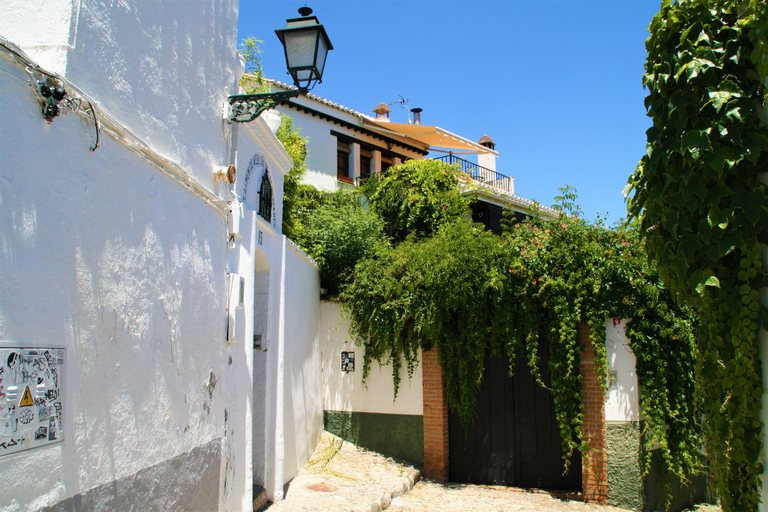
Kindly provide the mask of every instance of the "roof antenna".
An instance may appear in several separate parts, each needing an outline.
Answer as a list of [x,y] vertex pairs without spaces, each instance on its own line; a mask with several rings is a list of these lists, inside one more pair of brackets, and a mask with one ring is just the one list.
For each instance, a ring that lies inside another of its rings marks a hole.
[[389,106],[398,104],[403,106],[406,110],[408,112],[407,117],[408,115],[408,124],[411,124],[410,109],[408,108],[409,106],[409,99],[405,98],[403,98],[401,94],[397,94],[400,98],[400,100],[392,102],[387,104]]

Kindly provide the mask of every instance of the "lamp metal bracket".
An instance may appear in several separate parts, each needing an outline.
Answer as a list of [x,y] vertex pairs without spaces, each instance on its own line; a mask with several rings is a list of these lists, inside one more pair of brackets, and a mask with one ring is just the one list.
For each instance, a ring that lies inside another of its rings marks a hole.
[[302,93],[302,89],[290,90],[292,91],[236,95],[229,96],[230,114],[229,121],[243,123],[253,121],[263,112],[286,102],[290,99],[297,97]]

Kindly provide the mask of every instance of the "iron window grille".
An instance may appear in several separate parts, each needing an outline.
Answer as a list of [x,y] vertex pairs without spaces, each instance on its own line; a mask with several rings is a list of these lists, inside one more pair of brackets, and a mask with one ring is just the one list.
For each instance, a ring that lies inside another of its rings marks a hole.
[[259,207],[258,214],[268,222],[271,224],[272,220],[272,208],[273,192],[271,183],[267,172],[265,172],[261,181],[259,193]]

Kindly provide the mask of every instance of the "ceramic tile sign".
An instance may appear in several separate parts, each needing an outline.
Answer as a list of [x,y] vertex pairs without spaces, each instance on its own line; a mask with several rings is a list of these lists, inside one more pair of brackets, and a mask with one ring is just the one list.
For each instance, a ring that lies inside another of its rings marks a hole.
[[349,351],[342,351],[341,354],[341,371],[348,373],[354,371],[354,361],[355,359],[354,352]]
[[0,347],[0,457],[13,453],[62,441],[64,437],[62,429],[62,379],[64,364],[64,349],[56,348],[36,348]]

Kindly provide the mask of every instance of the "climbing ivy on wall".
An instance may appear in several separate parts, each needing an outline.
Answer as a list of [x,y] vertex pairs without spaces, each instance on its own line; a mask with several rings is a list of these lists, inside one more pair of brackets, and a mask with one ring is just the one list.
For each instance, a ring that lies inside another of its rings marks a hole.
[[[669,470],[683,477],[695,471],[698,463],[699,429],[693,404],[693,358],[692,317],[687,309],[677,305],[660,283],[633,231],[608,229],[600,223],[589,223],[564,211],[556,221],[537,218],[510,226],[503,237],[496,237],[463,217],[441,223],[431,237],[410,237],[391,248],[382,247],[358,263],[340,297],[351,318],[351,332],[365,348],[363,374],[367,378],[372,362],[391,364],[396,396],[400,381],[400,370],[404,365],[411,376],[418,363],[418,350],[437,346],[450,408],[458,412],[465,425],[473,421],[477,395],[483,374],[486,354],[508,354],[512,362],[524,357],[540,385],[545,385],[538,351],[540,338],[547,337],[550,349],[548,370],[566,461],[576,449],[586,450],[581,429],[583,420],[579,363],[582,350],[576,328],[582,321],[591,327],[599,371],[605,376],[605,319],[618,316],[631,319],[629,333],[638,362],[637,373],[642,390],[642,406],[647,419],[647,443],[658,442]],[[574,208],[575,192],[566,186],[560,204]]]
[[673,294],[697,307],[701,324],[695,343],[697,357],[696,374],[710,468],[725,511],[755,511],[760,500],[762,429],[759,404],[763,392],[757,335],[761,324],[766,325],[766,308],[760,305],[759,290],[767,284],[760,245],[768,243],[768,194],[759,177],[768,166],[768,133],[762,121],[766,92],[764,81],[768,67],[765,50],[768,39],[766,2],[701,1],[665,2],[651,24],[644,84],[648,90],[646,106],[654,125],[647,131],[647,151],[628,184],[630,215],[640,218],[640,231],[650,259],[658,266],[660,275]]

